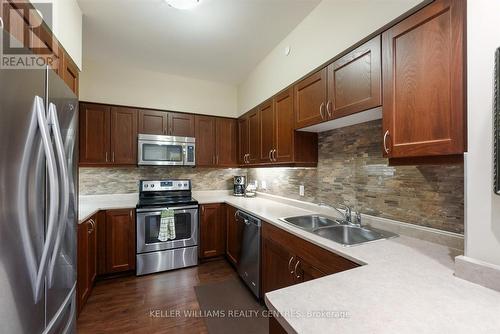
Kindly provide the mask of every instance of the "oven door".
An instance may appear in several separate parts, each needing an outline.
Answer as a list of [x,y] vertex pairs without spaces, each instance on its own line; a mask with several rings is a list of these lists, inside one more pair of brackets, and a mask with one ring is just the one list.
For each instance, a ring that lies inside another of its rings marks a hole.
[[185,207],[174,207],[175,232],[176,238],[172,240],[162,241],[158,240],[158,236],[160,228],[161,211],[170,208],[148,209],[136,209],[137,236],[137,254],[192,246],[198,245],[198,206],[187,206]]
[[138,165],[185,165],[186,143],[147,140],[138,140]]

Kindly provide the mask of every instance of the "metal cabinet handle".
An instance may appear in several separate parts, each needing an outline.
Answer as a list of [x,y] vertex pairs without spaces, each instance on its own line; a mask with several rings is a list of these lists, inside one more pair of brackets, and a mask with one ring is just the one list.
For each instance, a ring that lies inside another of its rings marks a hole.
[[115,152],[112,152],[112,162],[115,162]]
[[89,235],[93,233],[95,229],[95,221],[94,223],[93,219],[90,219],[88,222],[90,223],[92,228],[89,231],[88,229],[88,233]]
[[219,162],[219,156],[217,153],[216,158],[216,163],[218,166]]
[[278,150],[274,149],[272,155],[274,161],[276,162],[277,160],[276,156],[277,152],[277,151]]
[[291,268],[292,262],[294,258],[294,256],[293,256],[289,259],[288,268],[288,269],[292,275],[294,274],[294,270]]
[[320,115],[322,119],[325,119],[324,110],[325,103],[323,101],[320,106]]
[[331,108],[332,102],[330,99],[327,103],[326,107],[328,116],[330,119],[332,116]]
[[268,154],[268,158],[271,162],[272,160],[273,162],[272,155],[273,150],[271,149]]
[[108,152],[105,153],[105,159],[107,163],[108,161]]
[[383,141],[384,149],[385,153],[388,154],[389,154],[390,150],[387,146],[387,139],[389,135],[389,130],[387,130],[384,135]]
[[298,279],[302,278],[300,277],[302,276],[297,273],[298,267],[300,263],[300,260],[298,260],[295,265],[294,269],[295,275],[296,278]]

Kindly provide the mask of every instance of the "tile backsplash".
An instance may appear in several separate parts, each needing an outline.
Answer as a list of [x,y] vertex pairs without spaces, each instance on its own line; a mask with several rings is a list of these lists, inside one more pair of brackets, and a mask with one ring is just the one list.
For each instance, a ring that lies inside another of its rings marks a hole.
[[[388,160],[382,157],[381,128],[381,121],[377,120],[319,134],[319,160],[317,168],[278,168],[250,169],[247,176],[250,181],[258,180],[260,187],[262,181],[266,182],[267,190],[260,190],[268,193],[317,203],[322,202],[333,205],[345,203],[367,214],[463,234],[464,226],[464,174],[463,165],[388,166]],[[305,197],[299,196],[299,185],[305,186]]]
[[192,180],[193,190],[227,190],[232,189],[233,183],[233,176],[238,175],[246,175],[246,170],[236,168],[232,169],[220,169],[181,167],[118,167],[114,168],[79,168],[79,195],[85,195],[108,194],[121,194],[138,192],[138,184],[140,180],[147,179],[161,179],[172,178],[176,179],[185,178]]
[[[333,205],[346,203],[366,214],[463,234],[464,226],[464,172],[463,165],[388,166],[388,160],[382,157],[381,128],[381,121],[377,120],[319,134],[319,160],[317,168],[290,168],[222,169],[178,167],[134,167],[112,168],[80,168],[80,195],[127,193],[138,192],[138,181],[142,179],[183,178],[193,179],[193,190],[232,190],[232,178],[236,175],[247,175],[250,181],[265,181],[267,186],[265,192],[276,195],[318,203],[322,202]],[[299,196],[299,185],[305,185],[305,197]]]

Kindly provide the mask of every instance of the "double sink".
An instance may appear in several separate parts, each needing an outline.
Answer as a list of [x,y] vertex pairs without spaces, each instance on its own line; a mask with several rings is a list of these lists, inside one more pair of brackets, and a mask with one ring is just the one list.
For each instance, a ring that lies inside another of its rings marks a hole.
[[369,227],[365,227],[347,222],[342,220],[319,215],[308,215],[306,216],[302,216],[283,218],[281,220],[289,224],[315,234],[343,245],[344,246],[351,246],[365,243],[382,239],[387,239],[399,236],[394,233],[380,230]]

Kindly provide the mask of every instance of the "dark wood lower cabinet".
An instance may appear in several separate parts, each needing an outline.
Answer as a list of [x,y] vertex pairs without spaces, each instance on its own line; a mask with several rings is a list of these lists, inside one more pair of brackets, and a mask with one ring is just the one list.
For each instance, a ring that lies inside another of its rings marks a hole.
[[124,209],[122,210],[110,210],[106,211],[106,269],[107,273],[112,273],[128,271],[135,269],[135,260],[136,256],[135,249],[135,214],[133,209]]
[[263,294],[271,291],[331,274],[354,268],[360,265],[353,262],[293,235],[283,230],[264,222],[262,233],[262,289]]
[[227,236],[226,243],[226,257],[233,265],[237,265],[239,261],[240,257],[242,237],[243,237],[244,223],[239,219],[237,219],[236,215],[237,209],[229,205],[226,205]]
[[269,320],[269,334],[287,334],[287,332],[286,331],[276,319],[275,317],[270,317]]
[[224,255],[226,248],[225,244],[226,238],[226,221],[225,204],[219,203],[213,204],[204,204],[200,206],[200,239],[199,254],[200,258],[209,258]]
[[91,293],[94,284],[98,276],[115,275],[118,273],[129,272],[135,269],[135,209],[120,209],[114,210],[100,211],[78,226],[77,236],[78,240],[77,253],[77,309],[79,314]]
[[78,313],[80,312],[87,300],[92,290],[97,274],[97,226],[95,222],[95,215],[86,221],[78,225],[77,232],[78,243],[77,252],[77,307]]

